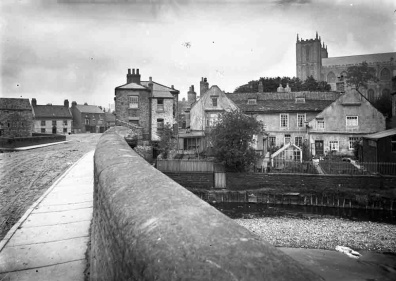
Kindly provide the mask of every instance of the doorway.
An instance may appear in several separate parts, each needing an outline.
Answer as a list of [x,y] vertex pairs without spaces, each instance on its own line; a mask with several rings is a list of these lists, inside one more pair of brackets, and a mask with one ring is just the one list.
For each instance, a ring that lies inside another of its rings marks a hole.
[[324,155],[324,141],[322,140],[315,140],[315,155]]

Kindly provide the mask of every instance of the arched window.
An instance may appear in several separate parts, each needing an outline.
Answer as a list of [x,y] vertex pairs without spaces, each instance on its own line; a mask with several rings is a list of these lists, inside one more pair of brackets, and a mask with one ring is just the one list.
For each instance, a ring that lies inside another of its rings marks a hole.
[[369,89],[368,92],[368,99],[370,102],[374,102],[375,98],[375,93],[373,89]]
[[335,83],[336,81],[336,77],[334,73],[333,72],[329,72],[327,75],[327,82],[330,83]]
[[386,68],[384,68],[380,73],[380,80],[389,80],[390,78],[390,71]]
[[308,47],[307,45],[305,49],[306,53],[306,61],[309,61],[310,49],[309,45]]

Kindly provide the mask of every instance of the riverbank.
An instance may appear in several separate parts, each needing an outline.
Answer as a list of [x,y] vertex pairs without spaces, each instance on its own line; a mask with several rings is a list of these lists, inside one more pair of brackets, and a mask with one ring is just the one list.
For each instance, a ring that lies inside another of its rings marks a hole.
[[267,218],[241,219],[233,220],[248,229],[266,241],[277,247],[305,248],[314,249],[318,249],[335,250],[336,246],[346,246],[355,250],[396,253],[396,225],[392,225],[383,223],[363,222],[359,222],[335,218],[321,218],[309,219],[282,217],[271,217]]

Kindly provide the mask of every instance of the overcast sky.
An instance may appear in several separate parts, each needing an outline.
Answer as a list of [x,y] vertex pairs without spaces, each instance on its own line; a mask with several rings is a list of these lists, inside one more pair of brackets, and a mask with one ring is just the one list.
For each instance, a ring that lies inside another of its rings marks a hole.
[[36,98],[38,104],[63,104],[64,99],[108,107],[114,100],[114,88],[126,83],[127,68],[139,68],[142,80],[147,80],[151,75],[155,81],[168,86],[173,85],[180,91],[181,97],[186,97],[189,86],[194,85],[199,95],[199,80],[206,76],[210,85],[218,85],[223,91],[232,92],[238,86],[260,77],[295,76],[295,45],[297,32],[302,39],[314,38],[316,30],[327,45],[329,57],[389,52],[396,51],[396,0],[354,0],[344,1],[274,0],[270,1],[248,0],[239,1],[181,0],[111,0],[6,1],[0,0],[1,97],[13,97]]

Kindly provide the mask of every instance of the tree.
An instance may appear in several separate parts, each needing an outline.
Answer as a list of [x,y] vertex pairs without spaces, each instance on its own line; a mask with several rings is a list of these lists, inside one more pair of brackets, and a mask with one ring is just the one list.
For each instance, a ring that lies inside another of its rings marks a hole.
[[162,154],[163,159],[167,159],[170,151],[176,148],[176,141],[172,126],[168,123],[166,123],[163,128],[158,133],[160,139],[156,145],[156,147]]
[[376,82],[379,80],[376,76],[376,71],[373,67],[369,67],[367,63],[365,61],[361,63],[361,64],[353,66],[347,68],[347,73],[345,78],[346,80],[347,85],[352,87],[356,89],[360,94],[363,94],[359,91],[363,88],[366,89],[369,82]]
[[374,107],[378,110],[385,116],[390,118],[391,116],[392,118],[392,99],[390,95],[382,95],[372,103]]
[[213,152],[216,159],[226,165],[226,168],[235,170],[240,172],[249,170],[250,167],[258,158],[252,145],[255,141],[253,137],[263,131],[263,124],[255,119],[254,117],[243,114],[240,110],[233,110],[235,111],[226,112],[220,115],[218,121],[210,133],[209,140],[213,146]]

